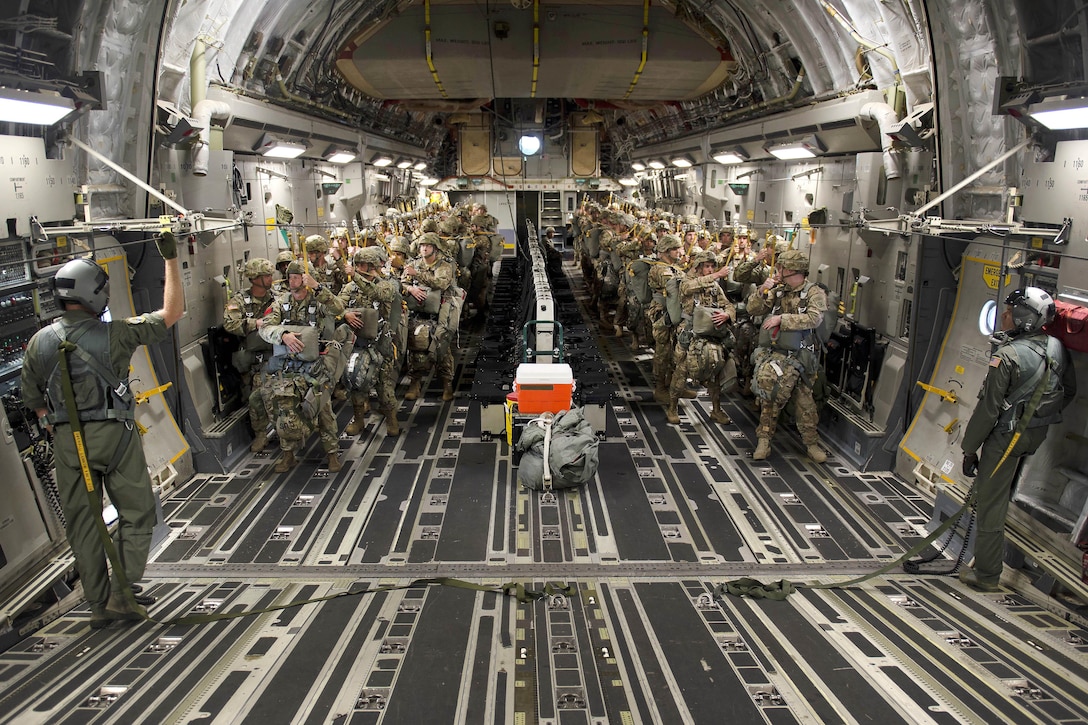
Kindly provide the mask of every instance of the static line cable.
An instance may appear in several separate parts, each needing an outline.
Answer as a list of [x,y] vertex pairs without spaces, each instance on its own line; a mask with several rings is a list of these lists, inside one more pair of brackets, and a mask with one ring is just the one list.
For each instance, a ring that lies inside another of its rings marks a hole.
[[130,172],[71,135],[68,140],[74,145],[108,166],[156,198],[185,216],[189,216],[192,212],[178,204]]

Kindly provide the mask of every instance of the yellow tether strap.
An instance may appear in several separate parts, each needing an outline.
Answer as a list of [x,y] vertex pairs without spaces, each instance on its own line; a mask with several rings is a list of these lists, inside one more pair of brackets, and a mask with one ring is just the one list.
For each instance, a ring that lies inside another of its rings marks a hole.
[[449,97],[441,82],[433,61],[431,34],[430,10],[431,4],[430,0],[425,0],[425,36],[426,58],[428,66],[436,86],[444,99]]
[[650,4],[650,0],[644,0],[644,8],[643,17],[644,21],[642,33],[642,47],[640,64],[636,72],[624,97],[625,100],[631,95],[643,71],[647,61],[648,51],[648,20]]

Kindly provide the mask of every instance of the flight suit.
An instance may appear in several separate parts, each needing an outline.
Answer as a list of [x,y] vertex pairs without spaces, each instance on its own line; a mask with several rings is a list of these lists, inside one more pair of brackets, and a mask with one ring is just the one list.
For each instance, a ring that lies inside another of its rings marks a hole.
[[[66,534],[78,569],[86,598],[93,611],[103,609],[111,593],[106,554],[94,518],[100,517],[103,487],[117,511],[119,521],[113,538],[128,582],[135,582],[143,577],[156,518],[156,502],[140,437],[132,420],[90,420],[83,422],[85,449],[95,490],[95,504],[89,501],[70,424],[57,422],[54,429],[54,453],[57,487],[65,517]],[[117,321],[103,322],[86,310],[67,310],[58,320],[68,331],[66,338],[78,344],[81,328],[108,325],[108,368],[122,381],[127,380],[132,356],[139,346],[163,341],[170,335],[162,316],[155,312]],[[49,327],[33,335],[27,346],[22,373],[23,404],[32,409],[47,408],[52,412],[64,407],[64,400],[49,400],[46,391],[49,377],[56,364],[57,356],[44,354],[43,341]],[[70,365],[75,355],[68,355]]]
[[[979,400],[965,429],[961,447],[965,454],[973,454],[981,447],[975,484],[977,492],[976,504],[977,526],[974,548],[974,571],[982,586],[996,586],[1001,574],[1004,555],[1004,529],[1012,487],[1023,458],[1035,452],[1044,440],[1050,423],[1061,421],[1060,411],[1076,397],[1076,377],[1069,355],[1057,340],[1050,344],[1061,349],[1061,354],[1054,356],[1055,371],[1050,385],[1061,384],[1061,399],[1040,403],[1026,429],[1011,448],[1015,423],[1012,416],[1034,393],[1034,384],[1016,400],[1008,400],[1020,387],[1021,380],[1044,365],[1049,335],[1035,333],[1016,337],[998,347],[990,361],[987,374],[979,393]],[[1008,458],[998,465],[1007,450]]]
[[[274,371],[275,363],[270,365],[269,378],[264,397],[270,416],[274,419],[282,452],[293,461],[295,450],[301,446],[313,428],[313,418],[305,414],[304,404],[310,392],[316,396],[313,402],[321,444],[326,453],[331,454],[338,452],[338,430],[331,406],[331,393],[334,382],[325,361],[320,359],[309,365],[285,364],[279,371]],[[336,317],[344,312],[343,302],[322,284],[316,292],[309,290],[301,300],[297,300],[289,293],[278,298],[266,317],[259,335],[272,344],[280,344],[285,330],[283,325],[307,325],[319,327],[321,341],[331,340]]]

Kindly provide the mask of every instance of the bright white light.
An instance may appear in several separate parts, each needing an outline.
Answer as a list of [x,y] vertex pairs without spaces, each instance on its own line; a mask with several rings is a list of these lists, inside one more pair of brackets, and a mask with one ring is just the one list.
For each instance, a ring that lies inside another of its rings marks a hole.
[[518,147],[522,154],[526,156],[532,156],[539,152],[541,148],[541,140],[538,136],[530,135],[522,135],[518,141]]
[[635,161],[631,163],[631,167],[633,170],[638,172],[645,171],[647,167],[643,162],[639,161]]
[[736,164],[741,163],[746,159],[744,159],[735,153],[731,152],[721,152],[713,156],[713,159],[717,162],[723,164]]
[[767,149],[770,153],[780,160],[794,160],[811,158],[815,158],[816,154],[809,149],[799,146],[793,147],[784,147]]
[[262,155],[268,158],[276,158],[291,159],[296,158],[306,151],[307,147],[302,144],[278,141],[266,148],[262,151]]
[[337,151],[328,157],[327,159],[330,163],[341,164],[345,164],[351,162],[356,158],[356,154],[354,153],[343,151]]
[[693,160],[687,156],[680,156],[671,159],[671,164],[679,168],[691,168],[694,164]]
[[393,163],[393,159],[391,157],[383,156],[376,156],[371,162],[373,166],[380,167],[384,167],[388,166]]
[[1044,101],[1030,106],[1027,112],[1033,119],[1052,130],[1067,130],[1083,128],[1088,128],[1088,99],[1079,98],[1050,101]]
[[25,92],[12,89],[0,88],[0,122],[7,122],[49,126],[62,119],[75,109],[71,99],[32,92]]
[[398,169],[408,169],[413,165],[413,161],[411,159],[403,158],[398,161],[396,165]]
[[648,166],[652,169],[659,170],[664,169],[666,165],[663,160],[657,159],[652,159],[647,162]]
[[625,177],[618,179],[619,183],[624,186],[635,186],[639,185],[639,181],[636,178]]
[[427,165],[426,161],[419,161],[414,164],[413,169],[416,171],[422,171],[426,169]]
[[431,186],[435,185],[438,181],[438,179],[430,177],[425,177],[419,181],[419,186]]

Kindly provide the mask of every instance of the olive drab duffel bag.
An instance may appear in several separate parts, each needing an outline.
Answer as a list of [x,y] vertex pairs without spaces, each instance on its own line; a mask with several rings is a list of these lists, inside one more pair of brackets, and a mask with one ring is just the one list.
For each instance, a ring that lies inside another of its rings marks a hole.
[[[518,471],[518,482],[527,488],[535,490],[547,490],[576,487],[589,481],[596,474],[599,464],[598,439],[591,425],[585,418],[581,408],[573,408],[553,416],[549,413],[528,423],[517,443],[517,449],[522,454]],[[545,465],[545,451],[547,451],[547,465]]]

